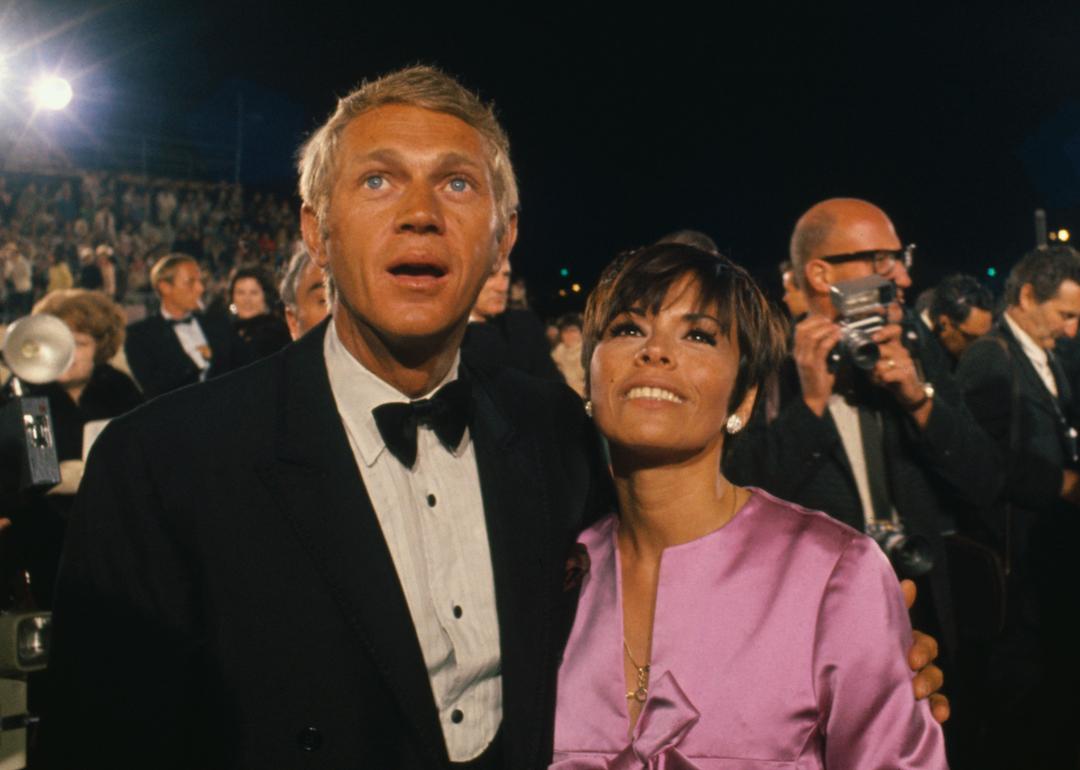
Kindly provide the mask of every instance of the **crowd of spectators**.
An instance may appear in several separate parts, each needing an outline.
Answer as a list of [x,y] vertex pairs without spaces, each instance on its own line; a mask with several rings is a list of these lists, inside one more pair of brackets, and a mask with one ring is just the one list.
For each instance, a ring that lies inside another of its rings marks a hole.
[[289,197],[261,191],[247,191],[239,184],[153,178],[130,174],[109,174],[87,171],[71,175],[14,174],[0,177],[0,245],[3,262],[3,284],[0,288],[0,315],[7,321],[28,313],[34,301],[53,289],[73,288],[99,289],[128,308],[130,318],[140,317],[142,308],[155,304],[148,271],[157,258],[173,251],[192,255],[202,265],[211,295],[223,291],[231,268],[258,263],[276,272],[284,266],[299,239],[295,204]]

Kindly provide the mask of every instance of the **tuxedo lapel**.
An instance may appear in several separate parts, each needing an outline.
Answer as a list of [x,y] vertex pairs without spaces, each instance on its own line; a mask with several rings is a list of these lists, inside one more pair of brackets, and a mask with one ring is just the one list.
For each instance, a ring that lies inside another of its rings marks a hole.
[[[1055,397],[1049,390],[1020,343],[1013,334],[1007,323],[1002,321],[999,328],[1009,347],[1009,351],[1014,362],[1018,362],[1018,367],[1024,378],[1024,387],[1030,394],[1037,394],[1033,400],[1038,405],[1057,418],[1058,411],[1054,402]],[[1055,380],[1059,387],[1059,399],[1062,392],[1060,388],[1064,377],[1059,378],[1051,357],[1051,369],[1055,376]]]
[[184,349],[171,323],[158,313],[154,318],[158,328],[155,336],[160,339],[163,351],[168,351],[168,355],[174,362],[174,366],[182,369],[186,367],[195,371],[197,380],[198,370],[194,363]]
[[474,442],[491,553],[499,621],[503,690],[503,741],[506,767],[533,767],[542,749],[539,743],[543,725],[551,719],[548,678],[545,674],[552,634],[557,625],[548,588],[554,569],[547,544],[549,506],[544,479],[550,480],[535,434],[517,431],[510,420],[507,397],[496,392],[495,387],[471,369],[466,371],[473,383],[474,415],[470,430]]
[[325,324],[285,350],[275,460],[258,472],[273,494],[281,510],[369,655],[394,692],[400,712],[411,724],[434,766],[444,766],[448,759],[424,660],[395,567],[359,471],[332,395],[323,354]]

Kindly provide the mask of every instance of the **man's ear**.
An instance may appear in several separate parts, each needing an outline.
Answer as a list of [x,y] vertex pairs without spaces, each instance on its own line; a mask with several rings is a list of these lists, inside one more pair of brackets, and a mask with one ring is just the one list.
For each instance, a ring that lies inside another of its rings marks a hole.
[[1021,308],[1025,310],[1029,310],[1034,306],[1038,304],[1035,297],[1033,285],[1028,283],[1022,285],[1019,294],[1019,299],[1018,303]]
[[516,211],[510,215],[501,238],[499,239],[496,250],[497,258],[492,270],[493,274],[497,271],[508,257],[518,237],[518,215]]
[[328,261],[321,227],[314,209],[306,203],[301,206],[301,229],[304,242],[311,259],[321,268],[325,269]]
[[812,259],[807,262],[805,266],[805,277],[807,287],[811,289],[817,294],[828,294],[832,284],[832,270],[830,265],[822,260]]

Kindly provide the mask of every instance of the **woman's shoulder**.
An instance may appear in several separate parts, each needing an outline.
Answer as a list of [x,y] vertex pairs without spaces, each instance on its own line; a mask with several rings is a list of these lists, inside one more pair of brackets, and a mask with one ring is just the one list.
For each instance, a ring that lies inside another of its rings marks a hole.
[[577,541],[586,547],[593,557],[599,550],[611,548],[613,543],[613,533],[618,524],[617,514],[610,512],[579,534]]
[[751,488],[754,496],[749,504],[753,506],[752,515],[755,521],[755,531],[776,540],[778,547],[795,552],[808,552],[836,559],[854,543],[865,541],[873,544],[869,537],[824,512],[808,508],[776,497],[761,489]]

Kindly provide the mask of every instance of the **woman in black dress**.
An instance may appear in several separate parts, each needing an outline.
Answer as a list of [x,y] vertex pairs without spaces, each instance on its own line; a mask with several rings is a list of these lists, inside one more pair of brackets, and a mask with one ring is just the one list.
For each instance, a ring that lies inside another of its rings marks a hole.
[[[30,572],[34,603],[45,610],[51,606],[52,587],[67,517],[81,480],[87,441],[109,420],[138,406],[144,399],[131,377],[108,364],[120,349],[124,339],[126,318],[120,307],[102,292],[83,289],[66,289],[51,292],[34,306],[33,314],[46,313],[59,317],[69,328],[75,339],[75,353],[71,365],[55,382],[39,385],[23,385],[28,394],[48,397],[61,474],[61,483],[44,494],[36,493],[21,497],[10,531],[5,533],[5,572],[14,564]],[[96,423],[87,431],[87,423]]]
[[274,283],[268,271],[258,266],[244,266],[234,270],[230,277],[228,295],[230,304],[229,308],[235,331],[240,341],[239,350],[240,364],[247,364],[276,352],[291,341],[289,331],[280,311],[280,303]]

